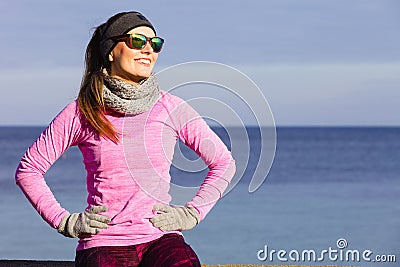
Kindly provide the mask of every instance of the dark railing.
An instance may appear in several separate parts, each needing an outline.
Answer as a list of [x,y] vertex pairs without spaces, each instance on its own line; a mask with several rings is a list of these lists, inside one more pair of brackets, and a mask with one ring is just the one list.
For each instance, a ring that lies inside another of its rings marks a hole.
[[74,267],[74,262],[72,261],[43,261],[23,260],[0,260],[0,267]]

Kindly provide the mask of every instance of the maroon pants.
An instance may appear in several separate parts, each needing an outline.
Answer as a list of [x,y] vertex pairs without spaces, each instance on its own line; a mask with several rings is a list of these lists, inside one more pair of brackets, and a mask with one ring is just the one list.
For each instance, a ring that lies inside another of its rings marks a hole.
[[197,256],[191,247],[185,243],[184,239],[181,235],[175,234],[166,234],[160,238],[151,242],[132,246],[112,246],[96,247],[76,252],[75,265],[77,267],[168,267],[172,266],[193,267],[200,267],[201,265]]

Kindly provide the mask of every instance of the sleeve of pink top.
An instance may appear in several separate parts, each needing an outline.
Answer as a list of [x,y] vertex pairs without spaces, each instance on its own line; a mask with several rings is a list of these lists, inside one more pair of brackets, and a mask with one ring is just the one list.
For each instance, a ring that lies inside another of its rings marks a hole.
[[179,138],[189,147],[198,154],[207,165],[209,169],[207,176],[194,197],[187,205],[196,208],[200,215],[200,218],[203,219],[221,197],[232,179],[236,171],[235,162],[226,146],[221,140],[210,128],[203,119],[190,105],[182,101],[172,114],[172,120],[177,128]]
[[44,179],[44,175],[53,164],[70,146],[74,145],[76,140],[80,122],[76,112],[77,106],[75,102],[73,102],[60,112],[32,145],[28,149],[23,156],[17,168],[15,176],[16,182],[30,202],[37,211],[48,224],[54,228],[57,228],[63,217],[69,213],[60,206]]

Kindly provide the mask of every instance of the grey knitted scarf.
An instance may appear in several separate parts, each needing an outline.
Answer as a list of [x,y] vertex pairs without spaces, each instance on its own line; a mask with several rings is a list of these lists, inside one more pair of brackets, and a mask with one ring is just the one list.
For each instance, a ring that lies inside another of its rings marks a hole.
[[159,86],[156,77],[152,74],[151,76],[138,85],[135,85],[107,75],[104,76],[104,80],[103,97],[107,108],[120,113],[128,115],[136,115],[144,112],[150,109],[158,99],[160,94]]

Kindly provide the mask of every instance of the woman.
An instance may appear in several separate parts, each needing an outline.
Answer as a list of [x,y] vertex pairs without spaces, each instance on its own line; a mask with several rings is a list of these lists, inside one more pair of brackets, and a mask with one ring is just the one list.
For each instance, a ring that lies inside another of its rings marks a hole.
[[[235,165],[230,153],[222,142],[191,107],[181,99],[161,90],[152,71],[162,47],[164,40],[156,35],[155,27],[139,12],[124,12],[115,15],[106,22],[97,27],[87,47],[85,60],[86,67],[78,97],[58,114],[23,156],[16,173],[16,181],[34,207],[47,223],[66,237],[79,237],[75,261],[76,266],[194,266],[200,266],[199,259],[183,238],[182,231],[191,229],[203,219],[223,193],[235,173]],[[61,155],[71,146],[78,146],[82,154],[87,175],[88,203],[87,209],[81,213],[70,213],[61,207],[44,180],[44,174]],[[169,172],[175,144],[178,138],[197,153],[209,167],[209,171],[197,194],[184,206],[170,206],[171,197],[168,192],[170,179]]]

